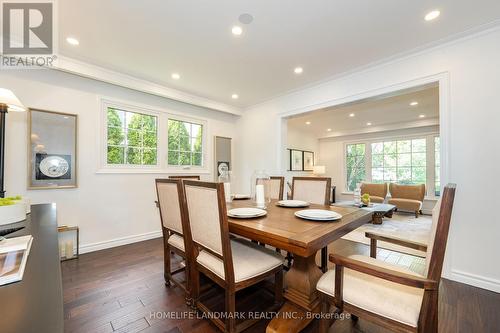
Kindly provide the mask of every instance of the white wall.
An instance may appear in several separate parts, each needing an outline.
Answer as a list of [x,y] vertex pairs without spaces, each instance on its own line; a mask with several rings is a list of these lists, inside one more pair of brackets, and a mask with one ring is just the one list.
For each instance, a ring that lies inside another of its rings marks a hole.
[[283,170],[280,154],[283,139],[281,113],[297,111],[307,111],[348,100],[354,96],[369,96],[374,92],[396,85],[445,72],[449,74],[449,87],[445,87],[449,103],[449,119],[444,120],[449,128],[449,181],[457,183],[458,187],[445,264],[445,277],[493,290],[500,291],[500,266],[494,263],[494,254],[498,252],[498,237],[500,233],[500,223],[497,212],[494,207],[498,206],[495,194],[499,187],[497,173],[500,157],[498,134],[500,115],[498,108],[498,93],[500,89],[500,28],[496,27],[486,32],[413,55],[329,81],[309,88],[286,95],[248,109],[238,122],[239,144],[236,153],[236,172],[242,180],[249,178],[254,169]]
[[[312,135],[301,130],[295,127],[287,125],[286,135],[287,141],[286,148],[308,151],[314,151],[315,165],[318,165],[319,151],[319,141],[316,136]],[[307,176],[311,176],[313,172],[286,171],[285,176],[286,180],[291,182],[292,177]],[[289,162],[290,158],[288,150],[285,150],[285,154],[283,163],[285,168],[289,169]]]
[[[366,140],[385,138],[395,138],[409,136],[415,136],[439,133],[439,126],[427,126],[423,127],[409,128],[397,130],[384,131],[361,134],[326,138],[319,140],[319,158],[318,163],[326,166],[326,176],[331,177],[333,183],[336,187],[336,201],[347,200],[353,200],[353,194],[346,194],[346,177],[344,173],[345,154],[344,147],[346,143],[359,142]],[[431,214],[435,204],[436,200],[425,200],[423,206],[423,210],[425,214]]]
[[[82,250],[88,251],[154,237],[161,236],[159,216],[154,203],[156,197],[154,182],[155,178],[166,178],[166,174],[96,174],[98,163],[98,125],[100,110],[99,97],[103,96],[151,106],[155,108],[208,119],[208,165],[212,169],[213,161],[212,143],[214,135],[236,138],[235,126],[238,117],[158,97],[60,72],[49,70],[13,71],[0,71],[0,87],[13,90],[20,100],[28,107],[78,114],[79,118],[78,151],[78,189],[72,189],[27,191],[27,113],[9,113],[7,117],[6,178],[6,187],[8,194],[28,195],[34,203],[56,202],[58,209],[58,224],[78,225],[80,230]],[[210,173],[201,176],[208,181],[214,179]]]

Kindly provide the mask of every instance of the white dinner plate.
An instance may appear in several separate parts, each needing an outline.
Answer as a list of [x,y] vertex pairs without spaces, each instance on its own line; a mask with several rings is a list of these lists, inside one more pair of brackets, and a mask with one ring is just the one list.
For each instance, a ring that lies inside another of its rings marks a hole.
[[251,195],[247,194],[234,194],[233,197],[233,199],[238,200],[242,200],[251,199]]
[[296,208],[303,207],[308,207],[310,204],[308,202],[299,200],[280,200],[282,201],[278,201],[277,205],[283,207],[292,207]]
[[250,208],[238,208],[232,209],[228,211],[228,216],[236,218],[252,218],[264,216],[267,214],[267,211],[258,208],[254,208],[248,207]]
[[299,217],[304,219],[318,221],[329,221],[338,220],[342,218],[342,215],[339,214],[333,211],[328,210],[314,209],[306,209],[308,210],[303,210],[295,212],[295,216]]

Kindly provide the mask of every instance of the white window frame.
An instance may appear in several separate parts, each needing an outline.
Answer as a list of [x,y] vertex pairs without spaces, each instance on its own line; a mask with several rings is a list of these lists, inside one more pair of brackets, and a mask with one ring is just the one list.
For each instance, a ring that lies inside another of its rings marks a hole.
[[[166,130],[165,134],[166,138],[166,153],[165,164],[167,169],[172,171],[181,173],[187,171],[194,173],[198,171],[203,171],[208,170],[207,149],[208,142],[207,138],[208,122],[204,120],[183,116],[172,114],[168,114],[166,125]],[[202,166],[174,166],[168,165],[168,120],[172,120],[177,121],[186,122],[202,126]]]
[[[146,174],[150,173],[157,174],[210,174],[209,149],[209,143],[207,139],[209,136],[209,119],[190,117],[168,110],[164,110],[141,104],[104,97],[100,97],[99,132],[97,140],[98,150],[99,156],[97,169],[96,173],[131,173]],[[126,164],[116,165],[107,163],[107,111],[110,107],[126,111],[155,116],[157,117],[157,165],[130,165]],[[169,166],[167,161],[168,155],[168,119],[174,119],[199,124],[203,126],[202,166],[180,167]]]
[[435,189],[435,172],[434,153],[435,149],[434,144],[434,138],[441,135],[437,132],[424,132],[424,133],[394,136],[382,136],[374,138],[361,139],[343,142],[343,155],[342,176],[344,189],[341,194],[353,194],[353,192],[347,190],[347,172],[346,168],[347,158],[347,145],[356,144],[365,144],[365,166],[366,182],[372,182],[372,143],[384,141],[391,141],[419,139],[426,138],[426,193],[426,199],[435,199],[439,198],[435,194],[434,187]]

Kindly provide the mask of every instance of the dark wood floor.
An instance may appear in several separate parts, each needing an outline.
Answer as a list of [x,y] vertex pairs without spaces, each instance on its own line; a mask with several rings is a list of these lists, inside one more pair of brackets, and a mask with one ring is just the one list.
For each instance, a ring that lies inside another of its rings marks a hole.
[[[185,332],[217,332],[216,328],[210,324],[208,320],[196,319],[167,319],[154,315],[159,312],[175,312],[178,317],[190,310],[184,303],[184,298],[180,288],[165,288],[163,279],[162,240],[157,239],[82,255],[78,260],[62,262],[65,314],[65,332],[105,333],[112,332],[143,332],[147,333],[160,332],[176,333]],[[500,294],[443,279],[440,290],[439,316],[439,332],[500,332]],[[330,332],[385,332],[385,330],[363,320],[355,324],[349,320],[342,320],[335,323],[331,328]],[[357,252],[361,251],[351,242],[340,240],[333,245],[338,251]],[[265,332],[266,320],[245,332]],[[317,332],[317,323],[313,322],[304,332]],[[253,302],[259,305],[262,298],[258,296],[259,302]],[[242,294],[242,298],[250,299]],[[264,292],[262,287],[258,292]]]

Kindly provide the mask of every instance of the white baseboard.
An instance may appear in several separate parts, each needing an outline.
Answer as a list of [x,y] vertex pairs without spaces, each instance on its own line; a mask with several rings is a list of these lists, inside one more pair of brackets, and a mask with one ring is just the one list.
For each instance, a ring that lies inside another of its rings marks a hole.
[[115,247],[129,244],[133,243],[152,239],[162,237],[162,230],[132,236],[128,236],[120,238],[117,238],[106,241],[89,244],[85,244],[80,246],[80,254],[82,254],[96,251]]
[[470,285],[495,292],[500,293],[500,280],[495,279],[477,275],[465,272],[458,270],[452,269],[451,272],[451,276],[450,276],[452,280]]

